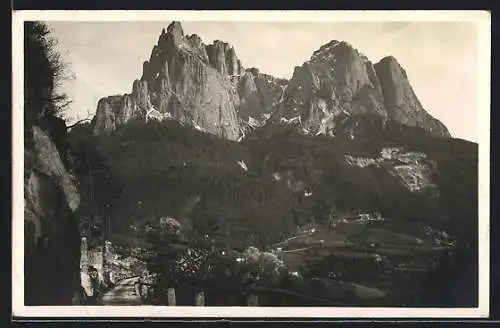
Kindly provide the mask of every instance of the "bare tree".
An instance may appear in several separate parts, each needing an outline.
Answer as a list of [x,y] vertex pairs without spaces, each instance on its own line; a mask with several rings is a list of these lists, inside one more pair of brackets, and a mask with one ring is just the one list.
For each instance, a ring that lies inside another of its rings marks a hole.
[[74,77],[70,72],[68,63],[63,60],[63,56],[59,53],[57,48],[58,42],[44,22],[32,21],[30,22],[25,22],[24,54],[25,94],[25,110],[28,119],[35,120],[42,117],[51,116],[61,117],[71,102],[69,98],[61,89],[63,82]]
[[78,116],[76,122],[72,124],[67,126],[67,130],[69,130],[83,123],[86,123],[91,122],[92,118],[93,120],[93,114],[88,110],[87,109],[87,114],[86,118],[80,119]]

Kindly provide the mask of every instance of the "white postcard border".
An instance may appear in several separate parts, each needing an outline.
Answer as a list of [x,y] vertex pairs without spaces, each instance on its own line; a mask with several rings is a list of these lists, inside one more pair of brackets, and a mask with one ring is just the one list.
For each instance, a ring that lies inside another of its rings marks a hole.
[[[490,179],[490,58],[491,50],[491,22],[490,13],[485,11],[52,11],[13,11],[13,114],[12,118],[13,136],[12,152],[13,156],[13,229],[12,233],[13,247],[12,284],[13,316],[26,317],[139,317],[143,318],[162,317],[197,317],[204,318],[225,317],[256,318],[260,317],[345,318],[486,318],[489,313],[489,277],[490,255],[489,215],[490,199],[489,193]],[[475,308],[357,308],[309,307],[186,307],[132,306],[24,306],[24,263],[23,222],[20,218],[24,216],[23,191],[24,136],[23,127],[23,23],[30,20],[51,21],[173,21],[245,21],[249,22],[266,21],[299,21],[303,22],[326,21],[338,22],[347,21],[379,22],[388,21],[453,21],[478,23],[478,54],[479,74],[478,78],[479,156],[479,215],[479,306]]]

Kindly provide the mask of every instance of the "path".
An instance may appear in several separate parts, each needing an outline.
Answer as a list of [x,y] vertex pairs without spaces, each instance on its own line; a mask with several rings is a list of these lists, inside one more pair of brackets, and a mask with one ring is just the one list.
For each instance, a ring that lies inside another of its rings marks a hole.
[[142,303],[139,295],[135,295],[134,287],[134,283],[138,280],[138,277],[131,277],[133,278],[128,278],[121,281],[114,287],[103,295],[102,300],[102,305],[141,305]]
[[300,252],[311,249],[315,246],[310,246],[308,247],[300,248],[289,250],[280,251],[283,253],[291,253]]

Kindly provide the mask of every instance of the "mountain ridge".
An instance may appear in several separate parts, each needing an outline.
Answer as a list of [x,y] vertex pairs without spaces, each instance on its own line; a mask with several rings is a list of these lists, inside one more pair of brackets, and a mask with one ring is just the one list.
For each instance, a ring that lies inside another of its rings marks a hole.
[[393,56],[387,56],[374,64],[364,55],[346,41],[333,40],[321,45],[302,66],[296,66],[290,80],[277,78],[260,72],[258,68],[245,68],[239,59],[233,46],[221,40],[215,40],[210,44],[205,44],[197,34],[185,35],[181,23],[174,21],[167,28],[162,30],[157,43],[152,49],[150,58],[144,62],[142,76],[134,81],[131,93],[102,98],[98,103],[92,129],[97,133],[108,132],[132,119],[145,119],[149,116],[156,119],[171,118],[217,136],[233,140],[241,140],[253,129],[261,127],[269,121],[277,123],[297,126],[302,133],[335,135],[333,121],[341,112],[350,114],[373,112],[384,118],[406,125],[419,127],[429,133],[444,137],[451,137],[446,127],[424,109],[410,84],[406,72]]

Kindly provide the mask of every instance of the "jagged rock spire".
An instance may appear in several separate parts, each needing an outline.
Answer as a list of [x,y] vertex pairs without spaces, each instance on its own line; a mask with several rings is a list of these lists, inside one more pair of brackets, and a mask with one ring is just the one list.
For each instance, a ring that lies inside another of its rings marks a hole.
[[178,40],[184,37],[184,32],[180,22],[177,21],[173,21],[167,28],[167,33],[173,36],[174,38],[174,40]]
[[389,117],[394,121],[411,126],[416,126],[439,136],[450,137],[450,134],[446,127],[438,120],[432,117],[423,107],[416,95],[411,85],[406,72],[399,63],[393,56],[386,56],[379,61],[375,66],[376,72],[381,84],[384,96],[385,107]]

